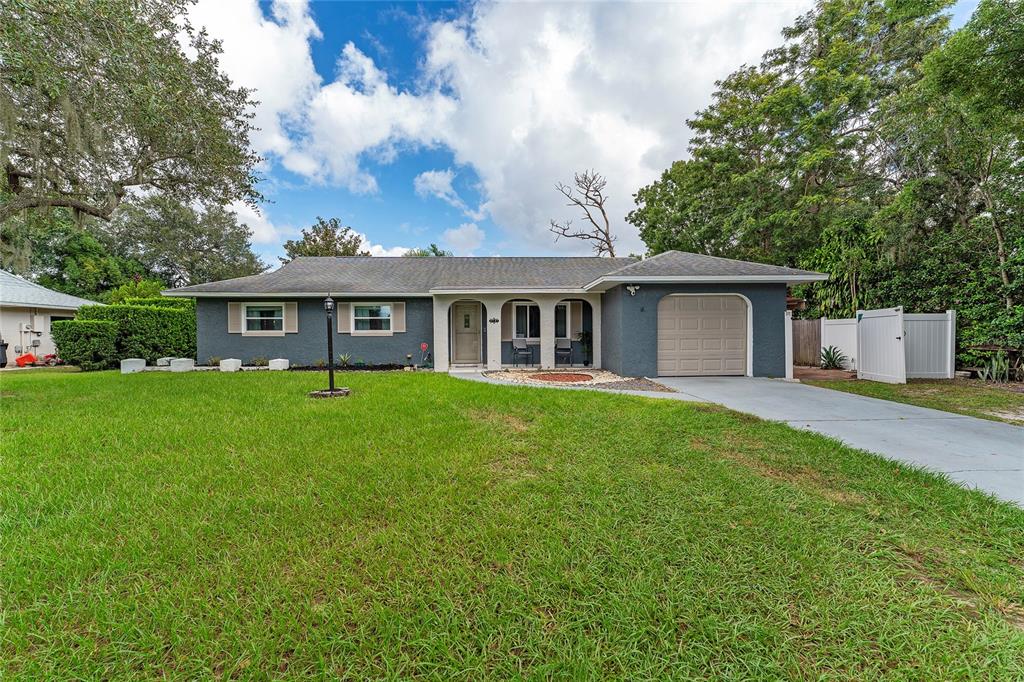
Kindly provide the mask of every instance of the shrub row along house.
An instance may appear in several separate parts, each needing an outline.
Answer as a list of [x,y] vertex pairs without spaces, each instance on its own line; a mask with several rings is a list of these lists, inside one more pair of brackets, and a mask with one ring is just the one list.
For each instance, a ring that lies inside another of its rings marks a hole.
[[646,259],[583,257],[444,257],[434,258],[298,257],[274,272],[164,291],[165,295],[197,299],[197,354],[200,361],[213,357],[281,357],[296,365],[320,364],[326,357],[324,298],[331,295],[337,302],[334,345],[336,352],[370,364],[401,363],[410,355],[418,359],[422,342],[431,345],[436,370],[464,367],[496,369],[518,362],[550,367],[587,363],[627,376],[686,375],[738,375],[780,377],[786,375],[786,285],[825,280],[827,275],[804,270],[670,251]]

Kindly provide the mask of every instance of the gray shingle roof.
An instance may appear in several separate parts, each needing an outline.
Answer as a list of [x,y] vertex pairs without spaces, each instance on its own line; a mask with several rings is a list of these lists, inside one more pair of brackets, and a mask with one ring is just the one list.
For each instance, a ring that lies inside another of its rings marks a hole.
[[322,295],[327,294],[424,294],[440,290],[536,289],[580,289],[604,276],[627,277],[730,276],[807,277],[818,273],[672,251],[643,260],[632,258],[568,257],[298,257],[274,272],[186,287],[166,292],[175,295],[280,295],[291,294]]
[[643,260],[633,262],[613,272],[607,273],[608,277],[672,277],[687,276],[698,277],[702,276],[721,277],[735,276],[740,277],[789,277],[819,277],[822,273],[747,261],[743,261],[677,251],[668,251]]
[[630,258],[490,257],[305,257],[296,259],[270,273],[175,289],[174,294],[201,293],[278,294],[295,293],[407,293],[427,293],[433,289],[496,289],[513,287],[532,288],[578,288],[601,275],[634,262]]
[[0,305],[65,309],[71,309],[75,310],[84,305],[96,305],[96,302],[55,291],[31,282],[6,271],[0,270]]

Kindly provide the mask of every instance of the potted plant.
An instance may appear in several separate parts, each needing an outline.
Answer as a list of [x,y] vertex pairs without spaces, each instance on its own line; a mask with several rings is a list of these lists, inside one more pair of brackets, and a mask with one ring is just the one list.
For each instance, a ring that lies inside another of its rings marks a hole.
[[581,343],[584,355],[584,366],[591,366],[592,335],[592,332],[584,330],[576,334],[576,340]]

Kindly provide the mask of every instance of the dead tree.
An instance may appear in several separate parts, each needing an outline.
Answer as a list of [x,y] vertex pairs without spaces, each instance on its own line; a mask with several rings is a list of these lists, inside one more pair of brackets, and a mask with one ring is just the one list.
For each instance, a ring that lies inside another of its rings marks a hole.
[[618,239],[611,234],[610,222],[605,206],[607,197],[604,193],[607,182],[605,178],[595,171],[591,170],[574,174],[574,187],[558,183],[555,188],[569,200],[567,206],[580,208],[587,224],[584,228],[574,228],[572,219],[561,222],[551,219],[549,230],[556,235],[556,242],[562,237],[582,240],[591,242],[597,256],[607,255],[615,258],[614,243]]

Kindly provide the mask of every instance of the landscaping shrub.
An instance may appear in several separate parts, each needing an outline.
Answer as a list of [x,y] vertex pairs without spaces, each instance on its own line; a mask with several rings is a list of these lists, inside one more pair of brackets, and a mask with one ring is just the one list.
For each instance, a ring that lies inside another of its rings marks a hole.
[[196,316],[193,308],[185,309],[177,307],[146,305],[112,305],[108,306],[85,306],[79,309],[77,318],[87,320],[104,320],[116,323],[118,332],[116,353],[118,358],[142,358],[154,363],[157,358],[164,356],[194,358],[196,354]]
[[846,355],[836,346],[831,345],[821,350],[821,368],[830,370],[843,369],[848,359]]
[[117,345],[118,327],[115,322],[103,320],[76,320],[53,321],[51,328],[51,334],[58,350],[58,354],[65,363],[79,366],[84,371],[104,369],[115,364],[117,357]]
[[123,305],[148,306],[165,307],[178,309],[195,310],[195,299],[187,298],[175,298],[156,296],[158,297],[132,298],[128,298],[124,300]]

